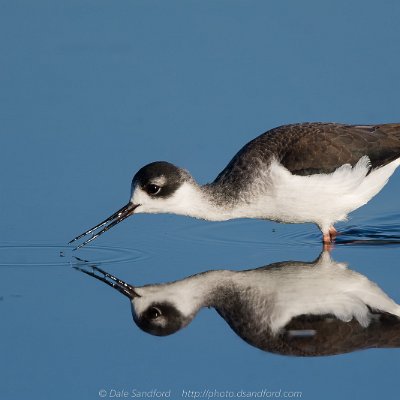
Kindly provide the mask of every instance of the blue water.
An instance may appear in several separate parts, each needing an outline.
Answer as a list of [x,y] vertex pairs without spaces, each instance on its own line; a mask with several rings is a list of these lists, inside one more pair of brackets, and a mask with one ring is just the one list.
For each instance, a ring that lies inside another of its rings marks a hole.
[[[133,323],[128,300],[114,290],[74,270],[75,256],[91,261],[133,285],[172,281],[209,269],[246,269],[286,260],[312,261],[321,253],[320,233],[313,225],[284,225],[271,222],[243,220],[214,223],[167,215],[136,215],[76,253],[66,242],[120,208],[129,198],[131,176],[145,163],[164,159],[186,168],[202,183],[212,180],[238,149],[258,134],[280,124],[303,121],[333,121],[349,123],[375,123],[399,121],[400,28],[398,21],[400,6],[397,2],[322,2],[206,1],[201,2],[89,1],[52,2],[43,0],[3,2],[0,17],[0,96],[1,142],[0,307],[0,399],[98,399],[101,389],[109,396],[124,391],[171,391],[171,398],[181,398],[187,390],[232,391],[299,391],[305,399],[367,398],[392,397],[400,390],[398,375],[400,349],[376,349],[329,357],[300,358],[268,354],[243,342],[213,310],[204,309],[187,328],[173,335],[159,338],[142,332]],[[376,282],[392,299],[400,303],[400,208],[400,176],[398,170],[382,192],[338,227],[341,232],[331,256]]]

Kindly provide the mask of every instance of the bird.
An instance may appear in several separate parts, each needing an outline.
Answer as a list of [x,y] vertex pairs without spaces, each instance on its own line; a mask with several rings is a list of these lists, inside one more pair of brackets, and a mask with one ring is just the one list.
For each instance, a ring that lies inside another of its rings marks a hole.
[[400,123],[373,125],[351,125],[318,122],[284,125],[267,131],[246,144],[232,159],[213,182],[202,185],[198,184],[188,171],[165,161],[153,162],[139,169],[132,179],[130,200],[127,204],[104,221],[71,240],[69,244],[93,234],[75,249],[79,248],[92,241],[131,215],[139,213],[170,213],[214,221],[224,221],[237,218],[253,218],[288,223],[315,223],[322,233],[322,242],[328,245],[333,242],[337,234],[334,224],[339,221],[345,221],[349,213],[364,205],[383,188],[400,163]]
[[365,276],[348,268],[347,264],[334,261],[328,251],[324,251],[314,262],[287,261],[275,263],[259,268],[240,271],[228,270],[212,270],[199,273],[174,282],[136,286],[131,285],[95,266],[80,264],[73,267],[115,288],[130,300],[133,319],[136,325],[146,333],[157,336],[167,336],[179,331],[188,325],[203,307],[214,308],[238,336],[251,345],[264,351],[286,355],[305,356],[334,355],[372,347],[400,347],[400,305],[395,302],[380,288]]

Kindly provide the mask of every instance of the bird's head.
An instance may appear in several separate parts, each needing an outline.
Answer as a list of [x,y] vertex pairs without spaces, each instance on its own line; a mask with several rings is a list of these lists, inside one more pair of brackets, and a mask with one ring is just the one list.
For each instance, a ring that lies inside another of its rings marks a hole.
[[150,297],[142,297],[131,300],[133,319],[137,326],[142,330],[150,334],[158,336],[166,336],[175,333],[190,323],[196,312],[189,313],[187,316],[183,311],[179,309],[179,305],[168,299],[155,300]]
[[108,230],[132,215],[138,213],[164,213],[189,214],[193,198],[198,195],[197,186],[190,174],[186,171],[170,163],[163,161],[158,161],[149,164],[141,168],[134,176],[132,180],[131,191],[131,197],[129,203],[100,223],[70,241],[70,243],[74,242],[91,234],[91,237],[76,247],[78,248],[82,247],[97,238]]
[[146,285],[139,287],[135,287],[108,273],[95,266],[93,266],[89,269],[76,266],[75,268],[105,283],[120,292],[130,300],[133,319],[137,326],[142,330],[150,334],[158,336],[165,336],[175,333],[189,324],[203,305],[205,299],[201,294],[201,290],[192,279],[172,282],[170,283]]
[[185,201],[185,195],[194,182],[188,172],[170,163],[163,161],[157,161],[149,164],[141,168],[134,176],[132,180],[130,203],[136,205],[135,213],[178,213]]

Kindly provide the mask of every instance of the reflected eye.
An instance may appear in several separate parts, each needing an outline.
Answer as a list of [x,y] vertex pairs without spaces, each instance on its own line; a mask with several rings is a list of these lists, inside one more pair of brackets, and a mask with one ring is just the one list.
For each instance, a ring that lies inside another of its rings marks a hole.
[[161,310],[158,308],[156,307],[152,307],[148,309],[146,313],[146,317],[152,320],[154,320],[161,316],[162,314]]
[[161,189],[161,187],[155,184],[148,184],[145,189],[148,194],[151,195],[156,195]]

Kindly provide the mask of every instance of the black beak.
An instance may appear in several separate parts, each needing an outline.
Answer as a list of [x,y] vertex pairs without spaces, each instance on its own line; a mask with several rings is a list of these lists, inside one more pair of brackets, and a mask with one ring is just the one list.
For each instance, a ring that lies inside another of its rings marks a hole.
[[[77,246],[74,250],[76,250],[84,246],[90,242],[94,240],[108,230],[124,220],[128,217],[134,214],[134,210],[140,205],[138,204],[134,204],[130,202],[112,215],[94,227],[86,231],[75,238],[68,243],[70,244],[92,233],[92,235],[89,239]],[[96,233],[93,233],[96,231],[104,226],[105,227]]]
[[[106,272],[95,266],[91,267],[93,271],[88,270],[80,267],[74,266],[74,268],[105,283],[110,286],[117,290],[121,293],[126,296],[131,300],[135,297],[142,297],[136,292],[134,287]],[[102,275],[98,275],[98,273]]]

